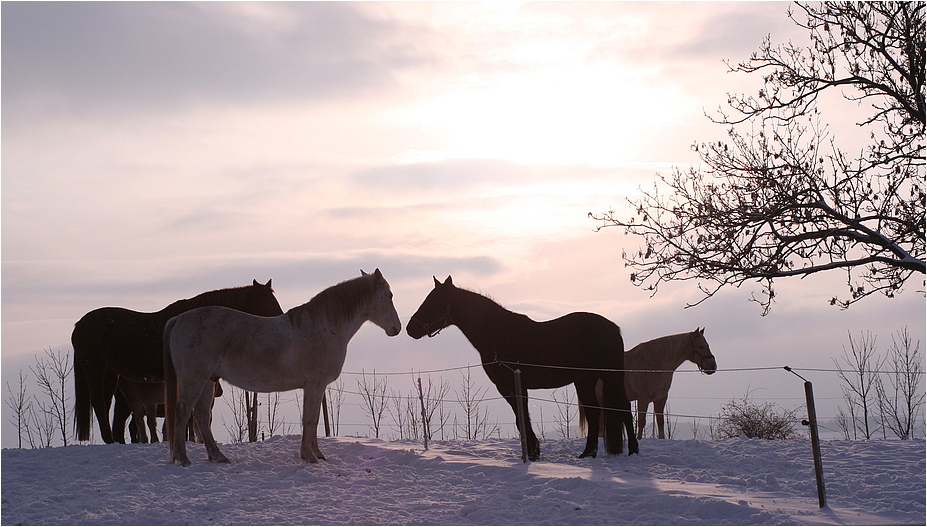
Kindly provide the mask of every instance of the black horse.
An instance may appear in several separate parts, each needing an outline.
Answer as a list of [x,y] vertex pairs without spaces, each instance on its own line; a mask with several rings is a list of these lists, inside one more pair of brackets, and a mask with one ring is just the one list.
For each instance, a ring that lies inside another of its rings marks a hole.
[[164,383],[162,336],[165,324],[170,318],[192,309],[204,306],[223,306],[262,316],[277,316],[284,313],[273,294],[270,280],[266,285],[254,281],[252,285],[203,293],[193,298],[176,301],[160,311],[152,313],[143,313],[116,307],[104,307],[89,312],[76,323],[71,339],[74,352],[75,416],[78,441],[90,440],[91,410],[96,413],[102,440],[108,444],[115,441],[109,421],[109,411],[120,376],[137,383]]
[[[540,454],[539,442],[531,427],[527,401],[527,389],[557,388],[571,383],[575,385],[580,405],[590,408],[598,407],[595,390],[597,381],[601,378],[607,391],[604,395],[606,450],[612,454],[622,453],[623,443],[622,422],[627,430],[629,454],[638,453],[638,443],[634,435],[630,403],[625,393],[623,368],[624,346],[619,327],[602,316],[591,313],[573,313],[545,322],[537,322],[524,315],[511,312],[489,299],[474,292],[455,287],[450,275],[442,285],[435,277],[435,287],[409,321],[406,332],[416,340],[427,334],[432,337],[448,325],[456,325],[479,352],[487,375],[514,410],[517,425],[521,428],[521,411],[524,416],[529,458],[536,461]],[[598,448],[599,412],[586,411],[590,419],[586,447],[579,457],[596,456]],[[514,372],[518,368],[521,372],[522,391],[516,394]]]

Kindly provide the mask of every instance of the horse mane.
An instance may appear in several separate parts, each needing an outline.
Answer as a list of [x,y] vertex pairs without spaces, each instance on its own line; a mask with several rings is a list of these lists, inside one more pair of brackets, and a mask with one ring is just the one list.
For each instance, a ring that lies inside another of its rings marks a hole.
[[256,287],[253,285],[249,285],[210,291],[199,294],[192,298],[178,300],[165,307],[161,312],[173,316],[177,315],[186,311],[200,307],[227,304],[231,300],[238,300],[248,293],[250,288]]
[[490,296],[470,289],[454,286],[458,290],[480,298],[490,305],[499,310],[508,314],[529,318],[531,318],[521,313],[515,312],[505,307],[500,304]]
[[377,284],[373,275],[363,275],[331,286],[315,295],[309,302],[291,309],[285,313],[294,327],[298,327],[305,314],[317,318],[324,315],[334,325],[354,318],[367,300],[377,292]]

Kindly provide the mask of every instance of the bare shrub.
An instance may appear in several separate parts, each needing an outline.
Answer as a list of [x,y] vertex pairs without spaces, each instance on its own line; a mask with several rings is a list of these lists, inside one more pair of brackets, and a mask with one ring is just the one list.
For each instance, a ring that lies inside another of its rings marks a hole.
[[796,416],[796,410],[786,410],[771,402],[756,403],[751,400],[749,393],[742,399],[733,400],[725,404],[722,408],[716,429],[717,438],[726,439],[741,437],[775,440],[787,440],[799,437],[795,430]]

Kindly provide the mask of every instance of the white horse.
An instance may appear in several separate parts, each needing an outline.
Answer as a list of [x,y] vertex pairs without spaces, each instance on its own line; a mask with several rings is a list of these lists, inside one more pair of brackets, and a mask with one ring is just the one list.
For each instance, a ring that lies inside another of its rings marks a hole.
[[389,285],[378,268],[372,275],[367,273],[324,290],[307,303],[276,317],[260,317],[221,307],[205,307],[192,310],[169,320],[164,333],[167,437],[170,443],[170,460],[185,466],[190,464],[184,441],[185,424],[192,413],[202,435],[211,462],[228,462],[228,458],[221,453],[210,429],[210,407],[213,396],[213,382],[221,378],[245,390],[257,392],[287,391],[299,388],[304,389],[303,432],[300,453],[302,459],[312,463],[324,458],[318,447],[317,430],[324,388],[340,376],[346,354],[348,342],[366,321],[371,321],[392,337],[400,333],[401,323],[393,303]]

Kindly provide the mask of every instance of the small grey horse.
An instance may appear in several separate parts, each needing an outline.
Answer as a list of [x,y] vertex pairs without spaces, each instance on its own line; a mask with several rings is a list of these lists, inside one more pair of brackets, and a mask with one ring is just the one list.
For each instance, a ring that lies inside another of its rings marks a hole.
[[[639,344],[625,353],[625,389],[629,400],[638,402],[637,438],[641,440],[646,423],[646,415],[648,406],[653,403],[659,438],[664,440],[664,412],[674,372],[682,363],[688,360],[696,364],[701,371],[709,375],[716,371],[717,364],[704,337],[704,327],[689,333],[685,333],[658,338]],[[585,415],[580,405],[580,429],[585,430]],[[602,400],[602,385],[600,380],[596,388],[597,397]]]

